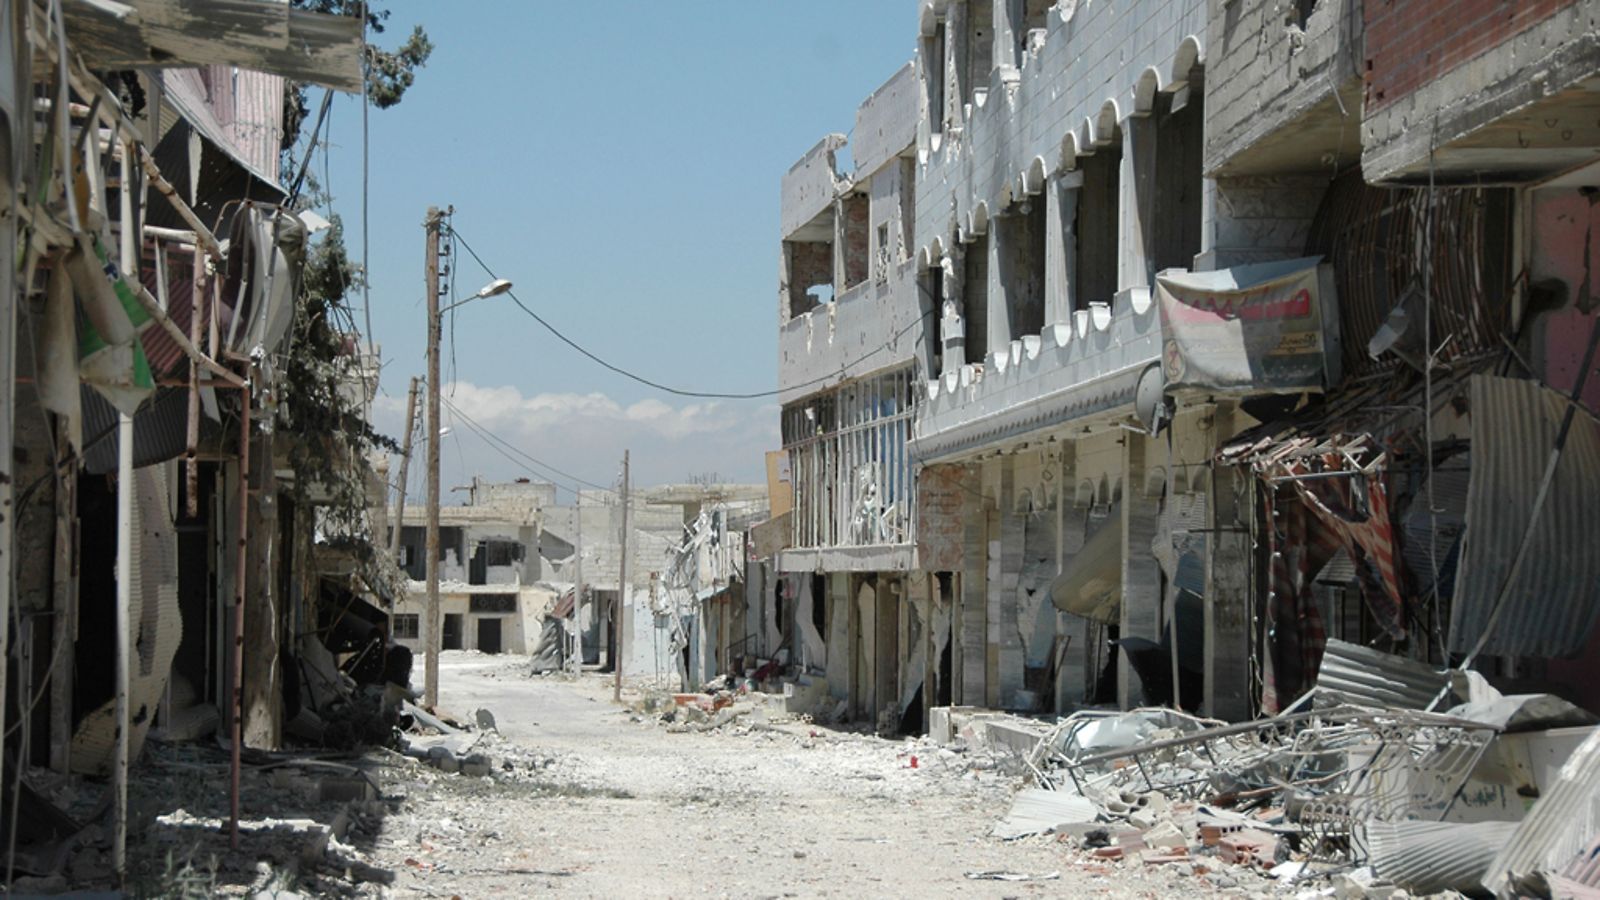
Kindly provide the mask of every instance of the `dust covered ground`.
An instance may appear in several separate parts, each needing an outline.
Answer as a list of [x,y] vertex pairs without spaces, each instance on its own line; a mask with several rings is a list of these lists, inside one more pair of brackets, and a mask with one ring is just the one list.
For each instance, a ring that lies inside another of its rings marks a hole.
[[[445,653],[441,669],[441,707],[468,721],[480,707],[493,712],[500,734],[486,734],[473,750],[489,755],[494,771],[489,777],[466,777],[405,760],[382,773],[388,811],[363,855],[367,862],[395,875],[383,892],[394,896],[821,897],[831,896],[1132,897],[1208,892],[1257,893],[1269,887],[1256,876],[1210,871],[1187,863],[1161,866],[1094,861],[1052,835],[1005,843],[987,834],[1023,780],[993,757],[940,750],[923,741],[892,741],[827,728],[779,715],[748,715],[715,731],[686,730],[612,702],[609,676],[528,676],[517,657]],[[977,880],[970,873],[1030,875],[1034,880]],[[642,695],[630,686],[625,703]]]

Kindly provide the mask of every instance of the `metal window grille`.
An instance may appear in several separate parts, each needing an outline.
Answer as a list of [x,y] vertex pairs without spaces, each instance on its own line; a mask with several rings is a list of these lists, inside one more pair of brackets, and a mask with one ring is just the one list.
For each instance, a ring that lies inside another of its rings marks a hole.
[[903,544],[914,540],[915,495],[908,448],[911,433],[915,385],[912,367],[907,367],[857,381],[787,407],[783,414],[784,444],[790,456],[795,490],[794,538],[796,547],[867,546]]

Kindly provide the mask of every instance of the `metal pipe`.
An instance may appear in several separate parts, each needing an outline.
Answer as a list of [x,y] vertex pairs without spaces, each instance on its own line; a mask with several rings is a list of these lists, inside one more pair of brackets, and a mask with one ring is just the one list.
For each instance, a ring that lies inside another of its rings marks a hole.
[[[130,735],[129,688],[131,661],[132,547],[133,509],[133,418],[125,412],[120,412],[118,426],[118,468],[116,572],[116,653],[114,667],[116,733],[113,769],[114,807],[113,867],[120,877],[126,873],[127,804],[127,777]],[[134,228],[124,228],[120,244],[120,266],[126,280],[137,283],[138,251]],[[133,173],[127,162],[129,147],[125,144],[119,189],[121,222],[132,223],[134,215],[132,188]]]
[[231,782],[230,805],[230,839],[233,850],[239,848],[240,789],[243,692],[242,688],[244,632],[244,610],[246,594],[248,557],[247,546],[249,505],[251,414],[251,393],[247,386],[240,391],[241,401],[239,465],[237,504],[238,527],[236,557],[234,619],[234,637],[232,651],[232,715],[230,773]]
[[[200,427],[199,361],[192,355],[189,359],[189,382],[186,434],[185,472],[186,482],[186,513],[191,518],[198,518],[199,471],[197,458]],[[189,343],[197,349],[201,340],[200,315],[202,294],[206,286],[206,279],[203,256],[198,249],[194,251],[194,266],[192,276]]]

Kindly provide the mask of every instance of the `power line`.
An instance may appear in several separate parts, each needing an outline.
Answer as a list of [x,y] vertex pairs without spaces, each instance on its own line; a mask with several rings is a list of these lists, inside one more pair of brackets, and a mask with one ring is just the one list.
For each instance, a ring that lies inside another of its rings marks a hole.
[[[696,398],[723,399],[756,399],[774,397],[786,392],[807,388],[832,381],[845,371],[896,345],[899,339],[933,314],[933,310],[924,313],[891,337],[888,341],[858,358],[840,366],[840,374],[822,376],[781,389],[757,392],[715,392],[691,390],[673,387],[642,376],[609,362],[570,338],[521,301],[512,290],[506,292],[515,305],[561,341],[582,355],[606,369],[639,383],[673,395]],[[492,278],[499,277],[476,252],[469,242],[451,226],[456,238],[483,270]]]
[[445,405],[488,440],[499,444],[526,461],[579,484],[602,491],[610,491],[614,488],[600,485],[564,471],[527,453],[504,439],[499,437],[487,428],[474,420],[447,398],[440,397]]

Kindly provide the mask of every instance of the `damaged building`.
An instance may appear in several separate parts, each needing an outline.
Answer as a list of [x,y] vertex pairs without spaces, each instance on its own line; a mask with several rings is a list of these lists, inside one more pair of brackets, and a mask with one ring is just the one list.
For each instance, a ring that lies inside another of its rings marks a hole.
[[779,343],[784,482],[794,496],[780,539],[759,541],[775,573],[762,598],[780,631],[765,646],[850,717],[909,732],[926,727],[930,707],[968,706],[1045,716],[1090,707],[1172,706],[1235,721],[1288,709],[1317,683],[1330,639],[1442,670],[1472,668],[1506,691],[1550,691],[1593,711],[1597,574],[1579,543],[1600,510],[1592,253],[1600,135],[1592,126],[1594,3],[1563,2],[1450,15],[1446,3],[923,0],[915,4],[917,56],[857,110],[849,171],[841,171],[842,135],[827,136],[782,177]]
[[[360,407],[376,388],[376,353],[314,311],[301,275],[327,222],[296,201],[301,184],[281,169],[285,93],[293,83],[362,92],[362,20],[263,3],[236,3],[224,14],[186,6],[175,29],[175,3],[132,0],[126,3],[11,2],[0,16],[6,205],[0,240],[12,261],[1,280],[0,503],[16,514],[0,517],[0,549],[17,577],[0,581],[0,643],[5,643],[6,801],[35,812],[7,819],[16,873],[49,874],[81,827],[34,788],[42,780],[83,776],[109,787],[100,810],[113,809],[112,866],[121,874],[127,822],[126,775],[150,735],[175,740],[216,737],[233,755],[232,817],[239,818],[238,769],[241,751],[278,749],[293,739],[321,740],[335,707],[352,702],[347,661],[376,687],[386,682],[380,605],[392,581],[362,548],[365,509],[382,503],[383,485],[356,444],[312,432],[314,418]],[[312,376],[305,361],[326,348]]]
[[[467,489],[469,496],[465,504],[439,508],[440,557],[439,568],[442,625],[441,650],[474,650],[485,653],[526,653],[538,644],[542,619],[556,601],[556,588],[544,582],[544,562],[541,552],[548,549],[542,526],[544,511],[557,505],[555,485],[524,480],[507,483],[489,483],[475,477]],[[392,634],[396,641],[419,653],[426,647],[427,595],[425,566],[426,526],[401,523],[396,562],[408,580],[405,596],[393,607]],[[570,553],[570,547],[562,543],[558,552]]]

